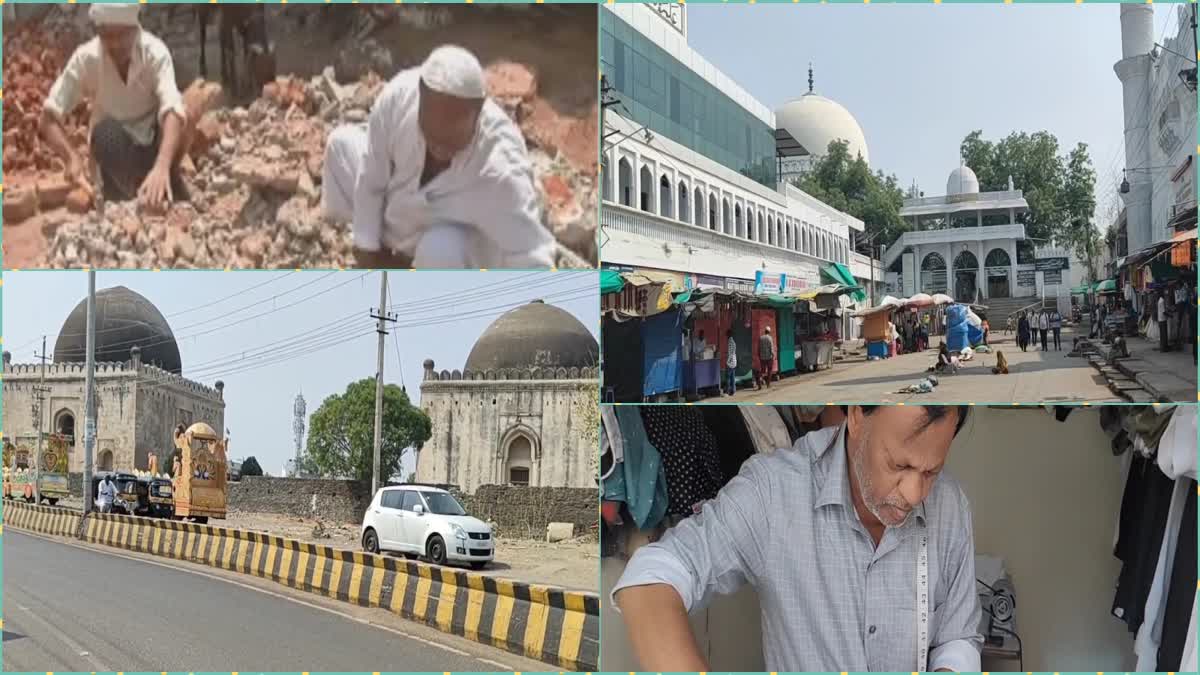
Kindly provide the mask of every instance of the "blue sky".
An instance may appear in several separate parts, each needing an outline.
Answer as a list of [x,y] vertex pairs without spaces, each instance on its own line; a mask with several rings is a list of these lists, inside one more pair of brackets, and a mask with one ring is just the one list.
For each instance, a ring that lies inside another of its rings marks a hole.
[[[843,104],[863,126],[873,167],[897,176],[905,188],[915,179],[927,195],[943,194],[948,173],[957,165],[959,143],[968,132],[981,128],[988,139],[997,140],[1014,131],[1047,130],[1056,135],[1063,150],[1086,141],[1096,167],[1099,212],[1119,181],[1124,160],[1121,86],[1112,67],[1121,57],[1119,7],[1114,4],[945,4],[687,5],[689,44],[772,110],[807,91],[808,62],[814,62],[815,92]],[[1174,22],[1168,18],[1180,5],[1155,4],[1155,40],[1175,35]]]
[[[379,302],[380,280],[377,272],[96,272],[96,290],[123,285],[147,297],[165,315],[180,346],[184,375],[210,385],[219,378],[225,382],[226,426],[230,431],[232,457],[256,456],[265,470],[278,476],[285,461],[293,456],[293,400],[302,391],[311,415],[326,396],[342,392],[350,381],[374,376],[378,344],[367,312]],[[386,343],[385,381],[406,385],[410,396],[417,401],[425,358],[433,358],[439,370],[461,369],[478,335],[505,310],[538,298],[569,311],[596,335],[599,321],[598,278],[594,272],[397,272],[389,273],[389,303],[399,315],[399,328]],[[50,352],[67,316],[88,291],[85,272],[20,271],[3,274],[3,344],[17,362],[32,362],[45,334]],[[274,363],[257,357],[252,350],[266,344],[279,361]],[[294,343],[279,342],[299,336]]]

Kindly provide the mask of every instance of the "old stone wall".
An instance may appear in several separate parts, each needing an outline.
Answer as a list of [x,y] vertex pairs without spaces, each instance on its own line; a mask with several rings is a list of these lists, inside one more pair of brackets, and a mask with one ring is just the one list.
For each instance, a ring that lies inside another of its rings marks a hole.
[[517,486],[483,485],[472,495],[457,495],[469,513],[482,520],[495,523],[499,535],[514,538],[543,539],[549,522],[572,522],[575,526],[575,536],[579,537],[589,533],[598,524],[598,490],[593,488],[523,487]]
[[157,454],[160,471],[169,469],[174,450],[174,431],[177,424],[190,425],[197,422],[204,422],[220,435],[224,436],[224,402],[215,390],[149,366],[141,366],[142,376],[150,381],[138,385],[136,393],[137,424],[136,431],[136,469],[147,469],[149,455]]
[[371,498],[369,483],[349,480],[301,479],[254,476],[243,478],[239,481],[229,483],[229,511],[287,514],[319,519],[330,522],[343,523],[360,523]]
[[509,483],[510,449],[517,443],[527,443],[530,449],[529,484],[535,486],[586,488],[595,484],[591,461],[597,451],[596,444],[588,441],[580,420],[575,419],[575,403],[579,397],[596,396],[584,380],[532,381],[462,381],[449,384],[427,382],[422,384],[421,405],[431,419],[432,437],[419,452],[416,478],[421,482],[454,484],[471,493],[484,485]]
[[[598,522],[597,489],[582,488],[524,487],[484,485],[473,494],[454,492],[470,515],[496,524],[500,536],[543,539],[549,522],[570,522],[575,524],[577,537],[590,532]],[[229,511],[287,514],[319,519],[332,523],[359,524],[370,501],[369,483],[348,480],[298,479],[265,477],[245,477],[240,482],[230,482]]]

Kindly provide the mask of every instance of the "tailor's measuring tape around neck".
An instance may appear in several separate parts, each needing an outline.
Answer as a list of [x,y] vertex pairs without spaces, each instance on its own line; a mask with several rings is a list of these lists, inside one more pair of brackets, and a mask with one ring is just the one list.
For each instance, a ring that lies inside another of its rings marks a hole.
[[928,535],[922,532],[919,536],[919,545],[916,570],[917,632],[917,672],[927,672],[929,642],[928,555]]

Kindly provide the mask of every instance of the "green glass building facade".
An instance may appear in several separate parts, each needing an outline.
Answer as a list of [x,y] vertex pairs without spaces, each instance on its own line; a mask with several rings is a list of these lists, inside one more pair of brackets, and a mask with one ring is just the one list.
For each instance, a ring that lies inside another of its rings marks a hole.
[[610,11],[601,11],[601,68],[609,83],[618,93],[628,111],[617,109],[618,113],[647,128],[752,179],[774,191],[777,187],[777,173],[774,132],[770,126],[709,83],[662,48]]

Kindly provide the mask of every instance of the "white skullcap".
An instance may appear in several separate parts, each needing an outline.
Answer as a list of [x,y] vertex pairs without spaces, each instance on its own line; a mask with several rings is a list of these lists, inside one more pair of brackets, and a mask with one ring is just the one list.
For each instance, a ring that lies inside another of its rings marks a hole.
[[453,97],[467,99],[481,99],[486,97],[483,70],[481,65],[475,56],[465,49],[457,46],[442,46],[432,52],[421,67],[421,79],[429,89]]
[[139,18],[140,6],[136,3],[99,3],[91,5],[89,12],[91,20],[98,25],[139,26]]

